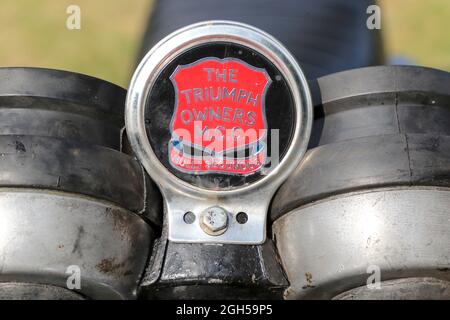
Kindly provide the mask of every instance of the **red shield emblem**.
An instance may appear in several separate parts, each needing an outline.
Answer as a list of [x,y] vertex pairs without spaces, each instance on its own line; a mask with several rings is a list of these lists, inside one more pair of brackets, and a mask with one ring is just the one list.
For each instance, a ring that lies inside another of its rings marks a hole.
[[265,141],[267,129],[267,124],[265,116],[265,94],[271,81],[267,73],[264,69],[254,67],[236,58],[219,59],[215,58],[205,58],[191,64],[177,67],[171,77],[175,90],[175,106],[171,124],[172,139],[169,144],[170,163],[176,168],[184,172],[198,174],[207,173],[249,174],[257,171],[265,164],[266,158]]

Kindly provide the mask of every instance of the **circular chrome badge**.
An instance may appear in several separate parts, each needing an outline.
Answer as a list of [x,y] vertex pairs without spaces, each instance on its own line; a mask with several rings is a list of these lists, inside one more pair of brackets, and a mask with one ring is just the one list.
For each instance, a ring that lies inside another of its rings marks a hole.
[[[259,201],[265,216],[271,195],[281,183],[295,168],[305,153],[309,140],[313,115],[310,93],[304,75],[292,55],[276,40],[259,29],[239,23],[227,21],[211,21],[194,24],[179,30],[160,41],[144,58],[134,74],[129,89],[126,106],[126,128],[131,145],[138,158],[165,195],[177,214],[169,213],[169,238],[181,240],[194,239],[187,233],[202,229],[195,223],[190,225],[191,231],[170,232],[183,226],[182,218],[185,212],[197,212],[198,219],[207,206],[227,206],[226,211],[230,215],[227,229],[234,227],[232,199],[238,197],[242,201],[248,195],[255,197],[263,193],[267,199]],[[257,221],[260,229],[265,227],[265,217],[253,218],[249,212],[248,223],[239,225],[241,232],[245,232],[245,227]],[[173,193],[197,200],[191,203],[173,200]],[[220,237],[226,240],[233,236],[232,232],[221,230]],[[252,239],[262,239],[260,234]]]

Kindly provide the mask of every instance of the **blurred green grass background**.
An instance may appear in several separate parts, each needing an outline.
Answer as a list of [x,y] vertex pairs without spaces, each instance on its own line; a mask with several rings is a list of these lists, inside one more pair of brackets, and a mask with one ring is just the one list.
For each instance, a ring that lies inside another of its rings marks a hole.
[[[32,66],[54,68],[80,72],[104,79],[127,87],[135,62],[141,39],[152,5],[152,0],[117,0],[113,1],[101,0],[2,0],[0,6],[0,66]],[[382,11],[382,27],[386,48],[388,55],[406,57],[416,64],[438,68],[450,71],[450,0],[380,0]],[[67,30],[66,25],[66,8],[72,4],[80,5],[81,11],[81,30]]]

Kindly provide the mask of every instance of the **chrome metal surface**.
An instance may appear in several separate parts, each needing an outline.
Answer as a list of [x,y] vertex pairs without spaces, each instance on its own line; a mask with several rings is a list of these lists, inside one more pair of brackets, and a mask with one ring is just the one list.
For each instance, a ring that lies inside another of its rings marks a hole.
[[[299,66],[291,54],[276,40],[259,29],[239,23],[227,21],[210,21],[196,24],[180,29],[162,40],[147,54],[139,65],[131,81],[126,102],[126,127],[130,142],[137,156],[147,171],[159,186],[165,197],[165,202],[169,240],[177,242],[203,242],[257,244],[263,243],[266,238],[266,220],[269,202],[274,192],[295,168],[304,155],[308,144],[312,122],[312,104],[307,82]],[[189,184],[170,173],[158,159],[151,147],[146,131],[144,118],[147,96],[162,69],[176,57],[187,50],[202,44],[226,41],[246,46],[266,56],[279,70],[285,78],[292,92],[296,114],[294,134],[289,148],[281,162],[266,176],[253,184],[225,191],[212,190],[198,187]],[[186,224],[183,220],[184,212],[191,211],[198,215],[207,208],[218,204],[233,215],[226,233],[219,236],[211,236],[204,233],[199,224]],[[234,217],[238,212],[246,212],[249,218],[247,224],[239,224]]]
[[223,234],[226,230],[228,223],[228,213],[221,207],[216,206],[206,209],[201,215],[200,224],[202,228],[207,234],[212,235],[218,235]]
[[45,190],[9,189],[0,189],[0,283],[14,282],[31,283],[67,288],[67,280],[73,273],[69,267],[79,268],[81,289],[73,289],[85,297],[96,299],[135,299],[137,285],[146,263],[153,234],[151,228],[137,215],[109,203],[81,196]]
[[365,285],[373,274],[372,270],[380,270],[380,281],[414,277],[431,277],[445,281],[450,281],[450,189],[431,187],[401,187],[403,188],[381,189],[344,195],[325,199],[293,210],[275,222],[273,230],[280,256],[291,286],[285,293],[287,299],[313,298],[330,299],[343,292]]
[[57,287],[55,286],[38,284],[28,283],[18,283],[10,282],[8,283],[0,283],[0,300],[84,300],[83,296],[82,296],[75,292],[66,288]]
[[335,300],[414,300],[418,299],[425,300],[450,300],[450,282],[432,278],[406,278],[380,282],[382,286],[378,289],[364,286],[353,289],[343,293],[333,298]]

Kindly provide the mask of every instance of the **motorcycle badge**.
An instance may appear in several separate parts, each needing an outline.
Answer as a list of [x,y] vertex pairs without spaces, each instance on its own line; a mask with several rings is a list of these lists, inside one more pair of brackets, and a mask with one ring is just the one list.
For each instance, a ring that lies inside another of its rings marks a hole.
[[267,158],[266,151],[267,123],[265,113],[265,95],[272,81],[265,69],[254,67],[237,58],[229,58],[221,59],[213,57],[208,57],[187,65],[181,65],[177,67],[170,78],[175,89],[175,102],[174,111],[170,125],[171,137],[169,144],[169,162],[175,168],[183,173],[198,174],[218,173],[233,175],[247,175],[259,171],[266,163]]
[[[164,229],[170,242],[193,243],[263,244],[266,240],[267,220],[271,200],[274,193],[296,168],[307,150],[313,118],[312,103],[307,82],[298,63],[285,47],[270,35],[254,27],[233,21],[205,21],[177,30],[156,44],[143,59],[132,78],[127,96],[125,123],[130,145],[147,172],[159,187],[164,199],[165,212]],[[219,221],[213,225],[209,221],[211,217]],[[239,219],[243,212],[245,219]]]

